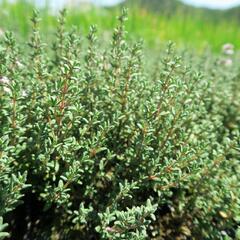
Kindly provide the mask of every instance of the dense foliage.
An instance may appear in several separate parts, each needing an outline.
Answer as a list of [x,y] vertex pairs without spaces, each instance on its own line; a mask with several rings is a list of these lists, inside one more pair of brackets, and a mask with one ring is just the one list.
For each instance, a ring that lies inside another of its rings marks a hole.
[[80,40],[78,34],[74,29],[68,33],[64,28],[65,10],[59,18],[59,24],[53,44],[44,44],[39,33],[39,20],[36,11],[32,19],[33,30],[28,46],[19,47],[11,33],[6,33],[0,46],[0,240],[11,234],[11,239],[210,239],[239,239],[240,210],[239,139],[240,114],[239,91],[240,72],[235,63],[238,57],[233,57],[230,62],[227,56],[214,57],[209,53],[201,57],[182,52],[182,57],[178,57],[171,42],[161,54],[147,54],[148,58],[144,57],[141,42],[130,44],[125,40],[125,27],[126,13],[124,9],[109,46],[105,48],[98,41],[96,35],[96,27],[92,26],[87,37],[88,44]]

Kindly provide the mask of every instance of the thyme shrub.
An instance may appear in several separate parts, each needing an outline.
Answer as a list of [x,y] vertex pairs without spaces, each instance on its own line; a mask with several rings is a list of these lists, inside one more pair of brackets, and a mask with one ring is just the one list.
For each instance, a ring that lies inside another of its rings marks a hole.
[[217,59],[209,55],[205,57],[177,56],[172,43],[161,53],[160,60],[145,59],[142,49],[142,43],[129,44],[125,39],[126,34],[124,24],[127,18],[126,10],[122,11],[109,48],[104,48],[98,43],[96,26],[92,26],[87,37],[87,47],[82,43],[75,29],[69,32],[65,28],[65,11],[61,12],[55,40],[51,43],[44,44],[41,39],[38,14],[34,12],[32,20],[32,35],[27,46],[23,48],[19,47],[11,33],[6,33],[0,45],[0,188],[0,239],[12,234],[12,239],[212,239],[236,239],[239,234],[240,209],[239,172],[239,68],[222,66]]

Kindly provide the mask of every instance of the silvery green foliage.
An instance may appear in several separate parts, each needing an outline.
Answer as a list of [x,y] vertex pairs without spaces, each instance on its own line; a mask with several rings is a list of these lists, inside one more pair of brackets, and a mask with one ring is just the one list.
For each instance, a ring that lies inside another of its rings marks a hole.
[[4,232],[5,228],[9,225],[8,224],[4,224],[3,222],[3,219],[4,218],[0,217],[0,239],[3,239],[10,236],[9,235],[7,232]]
[[[239,173],[239,70],[222,66],[217,61],[207,62],[205,58],[193,57],[191,67],[189,63],[190,56],[181,57],[176,54],[172,43],[169,44],[158,62],[152,59],[144,59],[141,41],[130,45],[126,40],[126,32],[124,23],[128,17],[124,9],[114,33],[109,48],[103,49],[97,38],[97,28],[92,26],[87,37],[88,47],[84,48],[75,29],[69,32],[65,31],[65,11],[61,12],[55,40],[53,44],[43,44],[38,26],[40,20],[36,11],[32,16],[33,31],[27,46],[22,53],[18,48],[12,35],[8,32],[0,48],[0,121],[1,125],[0,134],[0,187],[0,216],[11,218],[10,229],[12,234],[17,231],[16,208],[22,198],[22,217],[27,227],[23,237],[30,239],[200,239],[233,239],[239,224],[240,208]],[[145,66],[148,60],[150,68]]]
[[[146,228],[150,223],[151,219],[147,220],[146,217],[149,216],[154,220],[156,220],[154,213],[157,209],[157,205],[153,206],[150,199],[148,199],[145,206],[137,207],[132,207],[131,209],[127,208],[126,211],[121,211],[115,210],[114,212],[111,208],[107,208],[105,213],[100,213],[99,215],[101,220],[102,226],[98,226],[96,229],[97,231],[102,233],[102,237],[105,239],[142,239],[146,239],[148,236]],[[110,224],[113,224],[113,227],[109,227]]]

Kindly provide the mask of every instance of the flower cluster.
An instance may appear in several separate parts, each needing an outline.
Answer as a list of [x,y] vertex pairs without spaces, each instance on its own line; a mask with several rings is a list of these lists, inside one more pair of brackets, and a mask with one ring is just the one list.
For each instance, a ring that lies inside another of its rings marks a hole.
[[229,43],[225,44],[224,44],[222,48],[222,52],[227,55],[233,55],[234,53],[234,45]]
[[228,67],[233,65],[233,59],[231,57],[234,53],[234,45],[229,43],[225,44],[224,44],[222,48],[222,52],[224,56],[225,57],[221,60],[221,64]]

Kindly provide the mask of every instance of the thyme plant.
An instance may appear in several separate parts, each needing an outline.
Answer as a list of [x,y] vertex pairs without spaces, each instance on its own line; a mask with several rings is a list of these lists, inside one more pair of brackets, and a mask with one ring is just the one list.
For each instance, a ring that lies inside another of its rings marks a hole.
[[40,33],[38,12],[34,12],[32,19],[32,34],[28,43],[24,48],[19,47],[11,33],[6,33],[0,45],[0,230],[0,238],[11,235],[11,239],[202,239],[238,239],[240,218],[239,153],[239,89],[240,73],[236,66],[223,66],[213,57],[209,55],[201,57],[188,55],[178,56],[171,42],[165,50],[149,59],[145,59],[141,41],[133,44],[126,41],[126,33],[124,24],[127,19],[127,12],[124,8],[110,43],[106,49],[98,42],[96,25],[91,27],[85,42],[81,40],[75,28],[68,32],[65,28],[65,11],[60,12],[59,23],[53,43],[44,44]]

